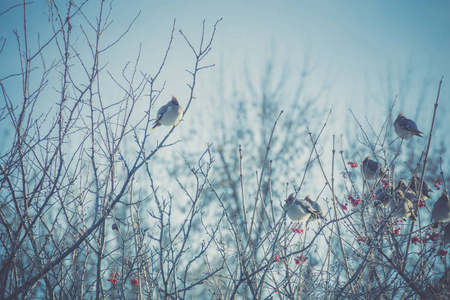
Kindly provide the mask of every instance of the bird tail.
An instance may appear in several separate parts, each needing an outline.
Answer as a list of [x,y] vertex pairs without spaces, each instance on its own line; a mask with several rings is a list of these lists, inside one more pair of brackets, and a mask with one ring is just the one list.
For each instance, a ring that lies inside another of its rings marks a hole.
[[310,209],[309,211],[314,218],[319,219],[325,219],[322,212],[320,211],[312,210]]
[[418,132],[414,132],[414,134],[420,137],[423,137],[423,132],[417,131]]
[[153,130],[157,127],[161,125],[159,122],[159,121],[161,117],[162,116],[158,116],[156,120],[153,124],[155,126],[152,127],[152,131]]
[[435,222],[432,227],[433,230],[437,230],[439,226],[439,222]]
[[318,212],[314,210],[308,209],[308,211],[312,216],[317,217],[318,216]]

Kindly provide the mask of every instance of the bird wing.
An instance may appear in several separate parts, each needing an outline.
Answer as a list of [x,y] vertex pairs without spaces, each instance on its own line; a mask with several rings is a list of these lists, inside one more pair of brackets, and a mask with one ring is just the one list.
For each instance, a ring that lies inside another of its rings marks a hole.
[[153,122],[154,128],[153,126],[152,130],[157,126],[161,124],[157,123],[160,121],[162,117],[166,112],[169,106],[169,103],[168,103],[159,108],[159,109],[157,113],[157,117],[154,123]]
[[383,188],[380,188],[375,191],[375,198],[376,200],[380,200],[380,201],[386,197],[386,193]]
[[307,198],[304,199],[306,200],[299,200],[298,202],[299,204],[305,211],[306,212],[310,214],[312,218],[319,219],[325,219],[324,214],[323,216],[323,211],[319,204],[318,204]]
[[[412,178],[410,181],[410,186],[416,193],[420,185],[420,181],[421,179],[419,176],[415,175],[414,174]],[[429,186],[429,185],[424,179],[422,186],[422,194],[427,197],[431,198],[430,192],[433,192]]]
[[376,172],[378,169],[380,173],[384,173],[384,169],[383,166],[375,161],[371,160],[368,160],[367,163],[367,168],[373,172]]
[[367,168],[373,171],[375,171],[379,168],[379,164],[376,162],[372,160],[368,160],[367,163]]
[[376,190],[375,195],[375,200],[377,200],[381,202],[385,202],[389,201],[390,197],[392,193],[392,188],[388,187],[386,188],[380,188]]
[[168,108],[169,104],[166,104],[164,105],[158,110],[157,115],[158,116],[157,120],[158,120],[164,115]]
[[430,187],[428,183],[424,180],[423,182],[422,189],[422,194],[426,196],[427,197],[431,198],[430,192],[431,194],[433,191]]
[[404,197],[405,205],[406,209],[407,207],[407,213],[408,211],[409,215],[408,217],[413,221],[414,221],[416,220],[416,216],[414,211],[414,207],[412,203],[412,202],[405,198]]
[[409,119],[406,120],[402,120],[404,121],[400,123],[400,125],[402,128],[415,134],[419,133],[419,134],[423,133],[419,131],[417,126],[415,122]]
[[405,206],[408,210],[409,211],[413,210],[413,208],[414,208],[412,203],[409,199],[403,198],[403,201],[405,201]]
[[307,212],[312,213],[310,214],[315,214],[313,209],[311,205],[308,201],[304,200],[295,200],[294,204],[298,205],[304,210]]
[[317,203],[313,203],[312,206],[312,207],[314,210],[315,214],[317,214],[317,217],[324,219],[325,218],[324,216],[322,207]]

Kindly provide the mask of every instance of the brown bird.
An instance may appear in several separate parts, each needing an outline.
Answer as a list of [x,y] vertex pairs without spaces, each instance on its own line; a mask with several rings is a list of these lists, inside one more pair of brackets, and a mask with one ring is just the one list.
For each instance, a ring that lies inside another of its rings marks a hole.
[[385,172],[385,170],[383,166],[379,163],[375,161],[370,159],[370,156],[367,156],[363,161],[362,163],[361,170],[362,175],[365,180],[375,180],[378,176],[383,177]]
[[408,186],[405,181],[405,180],[402,179],[401,181],[400,179],[397,185],[397,190],[401,190],[402,191],[405,198],[413,202],[413,201],[417,201],[417,196],[415,192],[415,191],[410,188],[408,188]]
[[408,219],[409,217],[412,221],[416,221],[416,217],[414,212],[414,208],[412,202],[404,196],[403,191],[399,190],[397,190],[394,198],[391,199],[391,205],[392,215],[394,219],[398,219],[400,218],[404,220]]
[[[417,195],[420,185],[420,177],[415,174],[414,174],[410,181],[410,187]],[[431,193],[433,192],[428,183],[424,180],[422,186],[422,194],[426,200],[431,198]]]

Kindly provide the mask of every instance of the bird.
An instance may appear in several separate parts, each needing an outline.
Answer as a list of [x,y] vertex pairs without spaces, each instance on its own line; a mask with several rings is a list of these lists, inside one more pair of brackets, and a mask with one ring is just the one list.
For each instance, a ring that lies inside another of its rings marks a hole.
[[441,237],[441,241],[445,243],[446,244],[450,243],[450,223],[449,223],[445,225],[443,229],[443,232]]
[[[420,186],[420,177],[415,174],[414,174],[410,181],[410,187],[417,195],[417,191]],[[422,195],[423,195],[425,199],[430,199],[431,197],[430,193],[433,192],[428,183],[424,180],[422,186]]]
[[374,205],[377,207],[379,206],[384,208],[388,206],[390,202],[390,200],[394,193],[391,184],[387,185],[389,186],[378,188],[375,192],[374,202],[375,201],[376,201]]
[[401,219],[405,220],[409,217],[412,221],[416,221],[416,218],[413,205],[411,201],[405,197],[402,190],[397,190],[395,194],[395,197],[391,199],[390,206],[391,206],[392,216],[395,219]]
[[365,180],[374,180],[379,176],[383,177],[385,170],[383,166],[379,163],[370,159],[370,156],[367,156],[363,161],[362,163],[361,170],[362,175]]
[[311,201],[308,195],[305,199],[299,199],[295,198],[293,193],[284,201],[287,202],[283,205],[283,209],[286,211],[289,218],[294,221],[300,222],[304,222],[308,220],[310,216],[318,213],[314,209],[311,203],[307,199]]
[[153,125],[152,130],[161,125],[170,126],[176,126],[181,120],[183,116],[183,108],[180,106],[178,101],[176,97],[172,96],[172,98],[168,103],[164,105],[158,110],[157,114],[157,118]]
[[445,223],[450,221],[450,203],[448,194],[445,192],[443,192],[439,199],[434,203],[433,208],[431,214],[432,218],[435,222],[433,226],[432,225],[433,229],[437,229],[440,222],[441,223]]
[[307,195],[304,200],[308,201],[311,205],[314,212],[310,217],[310,220],[313,221],[317,221],[320,219],[325,219],[324,213],[322,208],[318,203],[313,201],[310,197],[310,195]]
[[394,128],[396,133],[400,138],[405,139],[409,139],[415,135],[422,137],[423,132],[419,131],[419,130],[416,124],[413,120],[407,118],[401,113],[400,113],[394,123]]
[[411,201],[415,201],[417,200],[417,196],[415,191],[409,187],[408,186],[405,181],[405,180],[402,179],[398,181],[397,186],[397,190],[401,190],[402,191],[405,198]]
[[405,191],[408,187],[408,185],[407,185],[405,180],[404,179],[400,179],[397,183],[397,189],[402,189],[400,190]]

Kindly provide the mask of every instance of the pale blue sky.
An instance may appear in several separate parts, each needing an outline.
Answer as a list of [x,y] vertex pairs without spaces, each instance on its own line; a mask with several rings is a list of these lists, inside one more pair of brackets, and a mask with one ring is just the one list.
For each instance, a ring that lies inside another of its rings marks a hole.
[[[225,61],[228,70],[243,64],[258,64],[265,58],[272,47],[294,64],[301,62],[305,51],[309,53],[318,71],[319,80],[328,75],[333,85],[333,99],[350,104],[361,97],[365,97],[366,85],[390,72],[394,78],[392,95],[397,94],[395,83],[402,80],[405,70],[411,68],[417,81],[425,78],[435,82],[450,69],[450,16],[450,1],[215,1],[127,1],[115,0],[113,4],[112,27],[104,39],[112,38],[129,23],[140,10],[141,15],[118,50],[111,53],[111,68],[121,68],[124,62],[134,60],[140,42],[144,51],[142,67],[151,73],[165,48],[174,18],[178,19],[177,26],[194,39],[198,38],[203,19],[210,27],[218,18],[224,18],[220,24],[210,61],[216,64]],[[8,42],[0,58],[3,70],[0,74],[2,78],[12,57],[16,56],[13,28],[21,29],[20,20],[22,13],[20,8],[16,8],[0,17],[1,34]],[[178,33],[166,77],[169,84],[179,80],[176,85],[185,81],[184,68],[177,69],[177,64],[188,63],[189,54]],[[29,30],[39,30],[42,41],[49,33],[45,7],[38,1],[29,5]],[[20,1],[7,0],[0,3],[0,11],[4,11],[9,5]],[[97,7],[97,2],[93,1],[89,7]],[[181,86],[173,86],[173,90],[181,89]]]

